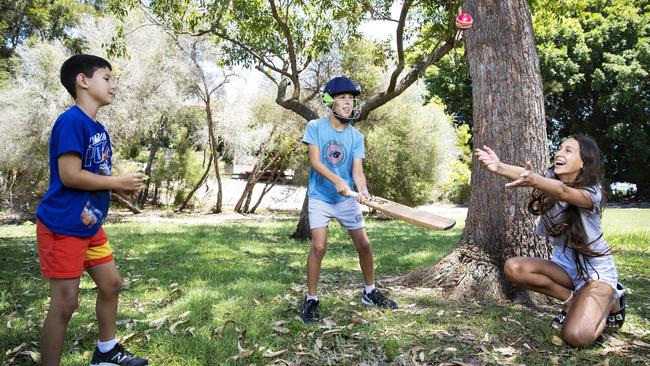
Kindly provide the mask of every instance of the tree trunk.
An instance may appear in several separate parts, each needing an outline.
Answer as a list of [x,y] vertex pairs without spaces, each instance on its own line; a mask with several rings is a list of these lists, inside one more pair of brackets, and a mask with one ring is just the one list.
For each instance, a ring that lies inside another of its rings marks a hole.
[[[473,92],[473,133],[475,146],[491,146],[503,162],[518,165],[530,160],[538,172],[548,167],[548,148],[546,136],[541,76],[529,12],[526,0],[466,0],[462,8],[474,17],[474,28],[465,32],[465,42]],[[486,298],[501,300],[516,294],[526,301],[526,292],[514,291],[503,276],[503,264],[508,258],[521,255],[547,258],[550,253],[549,243],[534,234],[534,216],[526,211],[531,189],[505,189],[506,179],[481,168],[479,162],[473,160],[470,199],[465,228],[456,249],[449,255],[433,266],[421,269],[397,279],[402,284],[444,288],[449,299]]]
[[250,213],[255,213],[256,210],[260,204],[264,196],[274,187],[277,182],[279,178],[277,173],[274,173],[266,182],[258,199],[254,205],[250,210],[247,211]]
[[212,155],[217,183],[218,190],[217,193],[217,200],[215,205],[212,211],[214,213],[222,213],[222,193],[223,195],[222,183],[218,165],[219,157],[217,142],[217,138],[214,132],[214,124],[211,111],[211,100],[208,94],[205,104],[206,114],[208,126],[209,137],[210,147]]
[[[157,152],[165,136],[166,125],[168,121],[168,117],[165,113],[161,117],[159,128],[156,133],[156,137],[152,136],[152,140],[148,159],[147,164],[144,171],[145,176],[150,177],[153,163],[154,163]],[[144,189],[138,200],[139,205],[143,207],[148,197],[150,184],[150,179],[147,179],[145,185]]]
[[309,226],[308,207],[308,190],[305,195],[305,196],[301,210],[300,215],[299,221],[296,230],[289,236],[293,239],[302,241],[311,239],[311,231]]
[[181,205],[176,212],[180,212],[183,211],[191,199],[193,195],[200,187],[200,186],[204,184],[208,177],[212,164],[212,157],[211,154],[208,160],[208,165],[204,173],[200,179],[187,196],[184,201]]
[[134,214],[138,214],[142,212],[138,209],[138,208],[134,206],[127,200],[116,194],[111,194],[111,197],[112,201],[116,202],[121,205],[125,207],[129,210]]

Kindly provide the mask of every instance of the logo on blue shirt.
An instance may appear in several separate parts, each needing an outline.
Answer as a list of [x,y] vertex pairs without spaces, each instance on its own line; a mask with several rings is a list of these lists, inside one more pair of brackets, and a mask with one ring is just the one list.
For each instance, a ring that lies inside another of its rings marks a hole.
[[325,160],[329,165],[333,167],[337,167],[341,166],[344,162],[346,158],[346,152],[344,146],[335,140],[331,140],[326,143],[325,149]]

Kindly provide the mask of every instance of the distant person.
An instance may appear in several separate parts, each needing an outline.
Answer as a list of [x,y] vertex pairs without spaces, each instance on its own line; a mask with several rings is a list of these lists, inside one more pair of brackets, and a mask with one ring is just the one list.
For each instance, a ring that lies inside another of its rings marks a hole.
[[[308,148],[308,155],[311,166],[308,191],[308,210],[311,233],[311,247],[307,261],[307,275],[308,291],[303,303],[301,316],[304,323],[318,322],[320,318],[320,302],[316,292],[321,270],[321,262],[327,251],[328,222],[333,218],[337,219],[342,227],[348,230],[357,250],[364,281],[364,286],[359,300],[366,306],[393,309],[397,308],[396,302],[388,298],[375,287],[373,256],[371,245],[365,229],[365,222],[359,204],[370,198],[363,169],[363,160],[365,156],[364,139],[362,134],[349,123],[357,119],[360,111],[357,97],[360,93],[360,88],[356,83],[345,77],[336,77],[329,81],[324,88],[323,101],[330,110],[329,116],[310,121],[307,126],[303,139]],[[351,187],[355,187],[359,194],[357,200],[346,195],[352,191]]]
[[574,347],[590,346],[599,337],[606,327],[620,328],[625,320],[625,290],[618,280],[617,270],[608,243],[604,240],[601,224],[601,217],[604,204],[604,195],[600,179],[600,152],[594,140],[586,135],[574,135],[565,140],[556,154],[554,165],[542,175],[534,173],[529,161],[524,168],[501,163],[494,151],[487,146],[475,149],[475,156],[486,169],[511,180],[507,187],[534,187],[531,201],[528,206],[529,210],[540,217],[537,227],[537,234],[548,237],[554,248],[551,260],[525,257],[510,258],[505,264],[505,274],[510,282],[557,299],[562,302],[563,308],[558,316],[553,319],[552,326],[561,330],[563,341]]
[[43,366],[60,365],[62,349],[69,321],[78,304],[80,278],[85,268],[97,286],[96,313],[99,330],[99,339],[91,361],[90,366],[138,366],[147,365],[148,361],[130,354],[116,341],[116,323],[118,296],[122,282],[114,261],[113,252],[102,227],[108,213],[111,191],[128,199],[132,198],[143,185],[144,174],[134,173],[121,176],[112,176],[112,150],[109,135],[102,124],[95,120],[98,109],[112,102],[116,87],[109,62],[100,57],[82,54],[73,56],[63,63],[60,73],[61,82],[75,100],[75,105],[60,115],[54,123],[49,144],[50,181],[48,190],[37,209],[37,242],[42,276],[50,280],[50,306],[41,333],[41,356]]

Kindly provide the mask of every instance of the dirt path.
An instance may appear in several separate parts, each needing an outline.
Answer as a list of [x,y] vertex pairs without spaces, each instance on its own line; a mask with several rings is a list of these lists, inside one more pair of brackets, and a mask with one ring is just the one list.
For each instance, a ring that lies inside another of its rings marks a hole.
[[[218,224],[227,222],[246,221],[291,220],[297,220],[306,192],[306,187],[289,185],[276,185],[263,199],[258,209],[259,213],[248,215],[243,215],[231,212],[245,186],[245,181],[237,179],[226,178],[222,180],[224,192],[223,206],[225,212],[218,214],[208,214],[210,207],[216,200],[216,182],[210,182],[208,186],[197,191],[198,206],[193,211],[179,214],[163,210],[146,210],[142,214],[134,215],[127,211],[121,210],[112,210],[108,220],[115,222],[117,221],[124,222],[163,223],[193,225]],[[457,220],[464,219],[467,213],[467,208],[453,205],[426,205],[419,208],[441,215],[451,217]],[[262,190],[263,184],[257,184],[254,193]],[[364,206],[364,210],[369,210]]]

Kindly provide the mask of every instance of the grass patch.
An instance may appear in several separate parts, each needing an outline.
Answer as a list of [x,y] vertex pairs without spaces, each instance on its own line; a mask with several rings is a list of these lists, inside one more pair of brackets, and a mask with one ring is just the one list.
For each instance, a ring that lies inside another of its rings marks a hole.
[[[614,336],[626,343],[603,356],[604,347],[576,350],[552,344],[554,332],[548,325],[553,313],[523,307],[516,304],[499,305],[469,301],[459,305],[434,296],[425,289],[393,289],[401,308],[394,312],[368,311],[358,302],[362,279],[355,250],[346,232],[333,224],[319,289],[325,320],[320,326],[306,326],[300,322],[298,309],[305,291],[305,263],[309,245],[287,239],[295,224],[291,221],[222,224],[218,226],[120,223],[105,226],[126,286],[120,297],[118,337],[130,336],[126,343],[129,350],[149,358],[153,365],[267,364],[279,359],[311,365],[340,364],[345,365],[411,362],[434,363],[459,361],[472,364],[517,363],[544,365],[555,362],[564,365],[595,364],[607,358],[612,366],[648,362],[649,349],[641,344],[650,342],[650,268],[650,210],[607,209],[604,221],[606,238],[617,250],[616,260],[622,281],[632,291],[628,303],[628,320],[622,331]],[[33,225],[0,226],[0,362],[5,363],[14,354],[9,351],[22,344],[25,351],[38,351],[39,332],[48,303],[48,284],[40,277]],[[378,279],[405,273],[436,262],[452,250],[462,231],[462,224],[448,232],[434,232],[399,222],[369,220],[369,233],[374,250]],[[87,365],[97,334],[94,311],[95,289],[90,277],[84,276],[81,283],[81,304],[70,324],[63,361],[63,365]],[[240,348],[252,351],[247,357],[237,358]],[[15,364],[31,364],[28,360],[16,358]],[[287,352],[267,358],[282,349]]]

